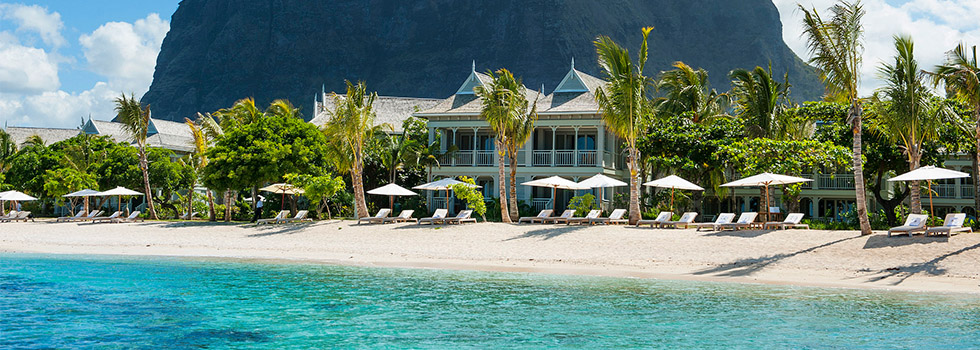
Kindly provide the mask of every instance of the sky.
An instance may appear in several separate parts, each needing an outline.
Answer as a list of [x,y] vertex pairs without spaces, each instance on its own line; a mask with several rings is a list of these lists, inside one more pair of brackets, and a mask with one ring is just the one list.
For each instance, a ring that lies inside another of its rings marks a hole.
[[[180,0],[52,0],[19,2],[0,0],[0,125],[74,128],[80,125],[83,118],[113,119],[113,100],[124,93],[141,97],[149,88],[160,47],[170,27],[170,19]],[[924,69],[942,62],[944,53],[960,42],[980,46],[980,0],[864,0],[866,39],[861,90],[868,95],[881,85],[876,69],[894,54],[892,37],[897,34],[912,35],[916,45],[915,53]],[[805,40],[801,35],[801,13],[797,7],[797,2],[824,14],[835,0],[772,0],[780,12],[784,41],[805,61],[808,57]]]

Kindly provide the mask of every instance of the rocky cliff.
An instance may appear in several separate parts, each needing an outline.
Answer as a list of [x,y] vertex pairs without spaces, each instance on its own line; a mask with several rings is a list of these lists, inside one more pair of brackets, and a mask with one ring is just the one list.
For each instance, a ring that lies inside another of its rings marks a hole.
[[369,88],[383,95],[444,98],[453,93],[466,77],[474,59],[480,71],[505,67],[523,77],[528,87],[552,89],[568,71],[570,59],[575,58],[577,69],[599,76],[592,39],[605,34],[633,49],[638,48],[641,26],[653,26],[648,73],[655,74],[679,60],[709,70],[714,88],[728,90],[727,72],[735,68],[750,68],[772,62],[775,73],[789,72],[795,101],[817,98],[822,90],[812,71],[783,43],[778,12],[771,0],[601,0],[506,0],[484,1],[436,0],[405,1],[401,0],[183,0],[172,18],[171,29],[161,48],[152,85],[142,101],[153,105],[154,117],[175,120],[224,107],[240,98],[253,96],[262,104],[276,98],[288,98],[310,115],[314,96],[324,84],[328,91],[342,91],[345,79],[366,81]]

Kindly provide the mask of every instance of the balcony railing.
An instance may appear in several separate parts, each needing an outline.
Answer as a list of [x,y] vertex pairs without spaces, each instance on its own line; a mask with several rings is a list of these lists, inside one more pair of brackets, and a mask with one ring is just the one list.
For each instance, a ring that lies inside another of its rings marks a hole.
[[532,203],[533,211],[538,212],[545,209],[550,208],[551,208],[552,199],[548,198],[549,199],[534,198],[533,200],[532,198]]
[[597,151],[578,151],[578,155],[577,160],[578,166],[582,166],[591,167],[597,166]]
[[[535,166],[558,167],[592,167],[599,166],[598,152],[594,150],[536,150],[531,152],[531,165]],[[442,155],[438,157],[441,166],[471,166],[486,167],[497,166],[497,153],[493,150],[462,150]],[[517,166],[527,166],[526,157],[527,151],[519,150],[517,156]],[[611,152],[604,152],[605,162],[606,166],[612,166],[617,159]],[[506,156],[505,161],[509,163],[510,159]]]
[[[955,198],[955,185],[951,184],[933,184],[932,186],[933,194],[934,198]],[[920,196],[923,198],[929,198],[929,192],[925,187],[921,188],[927,191],[921,191]]]
[[576,151],[572,150],[558,150],[554,151],[555,157],[555,162],[554,166],[563,167],[568,167],[575,166],[575,155]]
[[855,189],[853,174],[817,174],[817,185],[819,189],[834,190],[850,190]]
[[966,199],[973,199],[974,197],[974,186],[972,185],[961,185],[961,198]]
[[496,166],[496,160],[497,156],[496,151],[492,150],[479,150],[475,151],[476,155],[476,166]]

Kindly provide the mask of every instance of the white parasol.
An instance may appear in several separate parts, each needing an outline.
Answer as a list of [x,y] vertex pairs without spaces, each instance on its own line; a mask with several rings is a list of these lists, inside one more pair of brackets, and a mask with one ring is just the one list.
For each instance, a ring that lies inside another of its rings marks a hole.
[[703,191],[703,188],[684,179],[675,175],[671,175],[666,177],[645,183],[643,185],[651,187],[667,188],[671,188],[671,209],[673,209],[674,197],[674,190],[682,190]]
[[932,166],[925,166],[887,180],[892,182],[901,181],[927,181],[929,191],[930,207],[929,215],[933,215],[933,204],[931,184],[932,180],[963,178],[970,177],[970,174],[943,168],[939,168]]
[[440,180],[420,185],[413,187],[413,189],[424,190],[431,190],[435,191],[444,190],[446,191],[446,202],[447,210],[449,207],[449,192],[453,185],[461,184],[469,187],[476,188],[481,188],[481,186],[474,185],[470,184],[450,178],[445,178]]
[[98,192],[92,196],[117,196],[117,211],[121,211],[121,196],[140,196],[144,195],[143,193],[131,190],[120,186],[108,191]]
[[95,190],[89,189],[85,189],[79,191],[73,192],[65,195],[62,197],[71,198],[84,197],[84,209],[86,213],[89,211],[89,204],[88,197],[97,195],[100,192]]
[[554,176],[546,178],[522,183],[522,185],[527,186],[553,188],[553,196],[552,209],[555,209],[557,198],[557,189],[579,190],[582,189],[590,189],[590,187],[586,187],[574,182],[558,176]]
[[755,175],[721,185],[723,187],[765,187],[765,195],[764,197],[766,210],[764,214],[766,221],[769,221],[769,211],[768,207],[769,203],[769,193],[768,189],[770,185],[779,185],[792,184],[804,182],[809,182],[814,180],[798,177],[778,174],[766,173]]
[[602,192],[604,188],[628,186],[628,184],[619,180],[612,178],[602,174],[598,174],[577,183],[581,186],[588,188],[599,188],[599,202],[601,206],[603,195],[602,197]]
[[393,200],[394,196],[416,196],[417,193],[404,188],[396,184],[389,184],[384,186],[367,191],[368,194],[389,196],[390,208],[394,210]]
[[276,183],[259,189],[259,191],[271,192],[278,194],[282,194],[281,206],[281,210],[284,210],[285,196],[287,194],[292,195],[305,193],[304,190],[296,186],[290,184],[280,183]]

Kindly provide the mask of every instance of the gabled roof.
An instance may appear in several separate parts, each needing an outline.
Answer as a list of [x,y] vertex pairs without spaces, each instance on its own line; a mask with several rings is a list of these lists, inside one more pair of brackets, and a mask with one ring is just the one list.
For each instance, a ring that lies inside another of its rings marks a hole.
[[606,81],[582,72],[575,69],[573,60],[572,66],[569,71],[553,93],[547,96],[543,101],[539,102],[539,113],[544,114],[583,113],[598,113],[599,107],[595,100],[595,91],[599,89],[604,89]]
[[11,138],[19,148],[26,140],[32,136],[37,135],[48,145],[71,138],[79,134],[79,129],[48,128],[30,127],[7,127],[5,131]]
[[[379,124],[386,123],[392,126],[394,132],[402,132],[402,125],[404,121],[413,115],[416,111],[431,108],[441,101],[437,99],[402,97],[378,96],[371,109],[376,113],[376,118],[375,122]],[[328,94],[323,94],[324,103],[317,102],[317,106],[316,115],[309,122],[319,127],[325,124],[330,119],[330,112],[322,108],[333,109],[333,104]]]
[[478,86],[482,86],[486,84],[491,78],[485,74],[476,72],[475,62],[474,60],[473,67],[471,73],[463,83],[460,87],[455,94],[458,95],[475,95],[474,89]]
[[[423,117],[437,115],[478,115],[482,109],[482,100],[474,94],[462,95],[457,94],[449,97],[443,100],[433,107],[415,114],[417,116]],[[546,96],[532,89],[526,89],[525,97],[530,104],[537,100],[540,112],[542,106],[541,102],[546,99]]]

